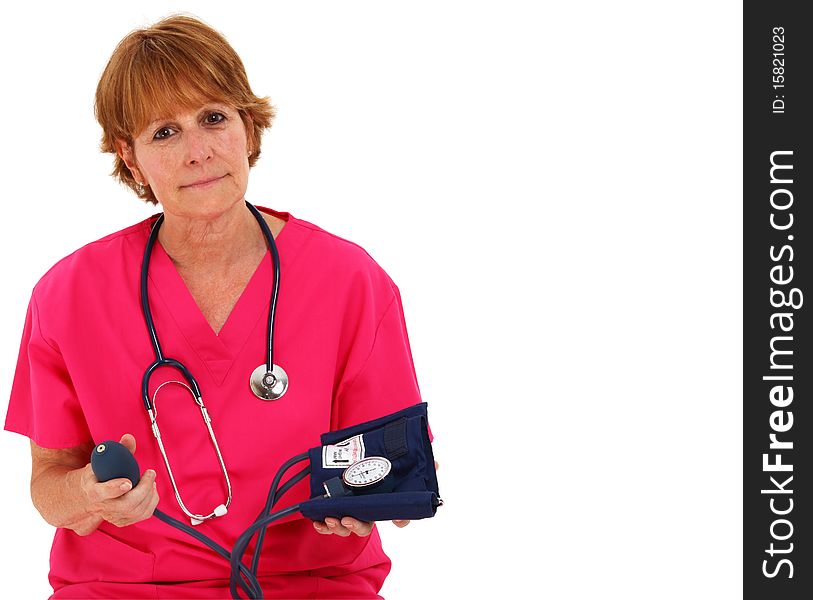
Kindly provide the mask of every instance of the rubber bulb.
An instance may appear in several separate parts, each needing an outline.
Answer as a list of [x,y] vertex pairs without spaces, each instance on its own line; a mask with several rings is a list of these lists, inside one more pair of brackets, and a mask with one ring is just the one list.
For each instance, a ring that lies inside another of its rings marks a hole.
[[128,478],[131,482],[134,489],[140,481],[140,471],[138,463],[128,448],[116,441],[108,440],[97,445],[92,452],[90,462],[93,472],[100,483],[117,478]]

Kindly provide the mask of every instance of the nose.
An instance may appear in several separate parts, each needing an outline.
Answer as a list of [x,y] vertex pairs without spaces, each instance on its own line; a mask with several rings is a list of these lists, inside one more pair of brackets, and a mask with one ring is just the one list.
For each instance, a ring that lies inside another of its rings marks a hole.
[[205,131],[201,131],[193,129],[187,131],[184,137],[186,142],[186,162],[190,165],[196,165],[204,162],[213,157],[213,151],[211,141]]

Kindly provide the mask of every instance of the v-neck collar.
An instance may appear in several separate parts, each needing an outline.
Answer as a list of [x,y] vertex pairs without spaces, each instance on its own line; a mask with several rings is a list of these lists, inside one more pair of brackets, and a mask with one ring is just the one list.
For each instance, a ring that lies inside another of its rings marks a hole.
[[[171,315],[188,344],[206,366],[217,385],[222,385],[231,367],[261,320],[263,332],[266,332],[271,293],[273,286],[273,262],[270,251],[265,254],[233,308],[220,332],[216,334],[204,316],[171,259],[156,239],[149,267],[149,300],[152,313],[163,311]],[[295,243],[289,250],[288,240],[297,237],[291,230],[295,218],[290,214],[255,205],[262,212],[284,219],[286,223],[275,240],[280,258],[281,284],[287,267],[291,263],[293,251],[300,245]],[[156,331],[163,350],[169,358],[174,358],[167,349],[161,332],[156,323]],[[153,217],[148,219],[147,236],[152,226]]]

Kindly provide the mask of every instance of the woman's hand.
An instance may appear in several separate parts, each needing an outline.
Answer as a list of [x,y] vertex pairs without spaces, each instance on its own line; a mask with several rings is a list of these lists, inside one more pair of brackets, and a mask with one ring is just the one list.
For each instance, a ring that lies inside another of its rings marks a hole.
[[[137,486],[133,490],[128,478],[118,478],[103,482],[99,482],[94,473],[90,464],[87,464],[81,476],[81,486],[91,511],[106,521],[119,527],[123,527],[150,518],[159,502],[159,498],[155,482],[156,474],[154,470],[147,470],[141,477]],[[130,434],[125,434],[120,441],[131,453],[135,453],[136,444],[134,436]],[[122,484],[126,484],[126,489],[121,489]]]
[[[340,520],[334,518],[328,517],[325,522],[314,521],[314,528],[321,534],[335,534],[346,537],[353,533],[361,537],[367,536],[372,532],[373,522],[367,522],[358,520],[351,517],[344,517]],[[393,524],[400,528],[407,526],[411,520],[392,520]],[[435,466],[437,472],[439,464],[435,460]]]
[[336,534],[342,537],[346,537],[353,533],[361,537],[367,536],[372,532],[373,522],[366,522],[355,519],[351,517],[343,517],[340,521],[334,518],[328,517],[325,522],[314,521],[314,526],[317,532],[328,535],[331,534]]

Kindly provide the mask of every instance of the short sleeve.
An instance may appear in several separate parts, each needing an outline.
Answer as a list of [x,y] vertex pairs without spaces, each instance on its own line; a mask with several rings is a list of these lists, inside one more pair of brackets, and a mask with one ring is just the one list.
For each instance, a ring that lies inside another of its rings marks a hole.
[[62,356],[58,349],[46,340],[40,326],[36,299],[32,293],[26,316],[4,429],[27,436],[39,446],[50,448],[71,448],[85,443],[92,438],[71,379]]
[[[334,408],[334,429],[341,429],[381,417],[422,402],[421,396],[408,337],[401,297],[398,288],[392,283],[393,296],[382,316],[368,334],[359,333],[352,350],[347,375],[339,386]],[[434,438],[430,430],[430,441]]]

